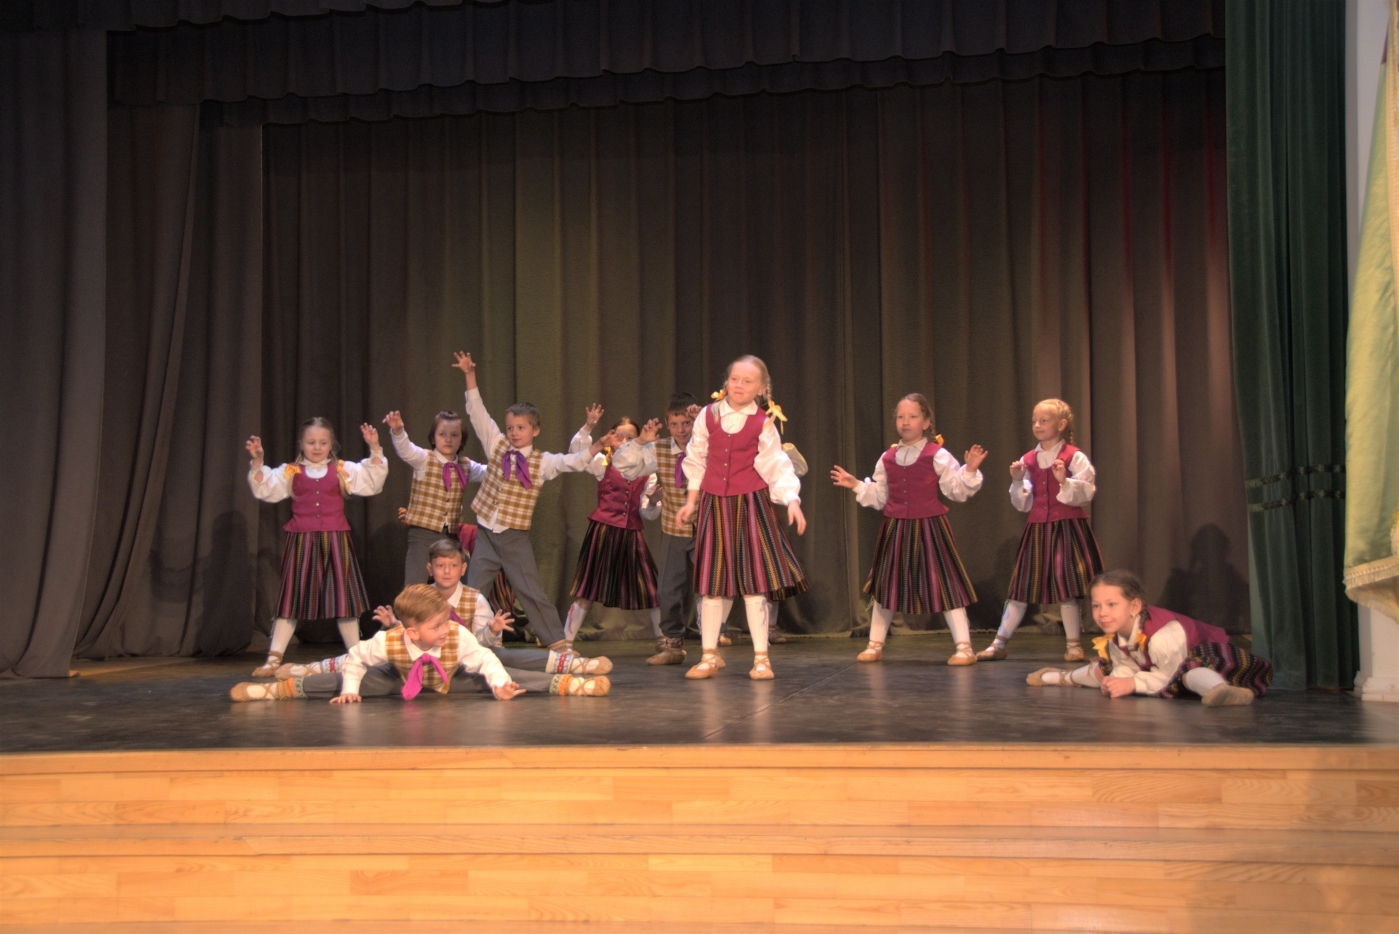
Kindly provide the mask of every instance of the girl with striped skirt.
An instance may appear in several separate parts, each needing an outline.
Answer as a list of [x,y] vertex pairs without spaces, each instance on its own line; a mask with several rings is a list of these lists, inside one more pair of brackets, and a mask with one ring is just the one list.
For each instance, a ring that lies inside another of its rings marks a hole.
[[932,410],[923,393],[905,395],[896,408],[895,419],[900,441],[878,459],[872,476],[862,482],[838,465],[830,472],[835,485],[854,490],[860,505],[883,510],[884,517],[876,544],[874,561],[863,591],[873,596],[870,642],[856,658],[862,662],[878,662],[895,612],[920,615],[943,613],[956,649],[948,664],[956,667],[975,664],[966,607],[977,599],[946,518],[948,507],[939,499],[939,491],[953,502],[964,502],[981,489],[983,478],[978,468],[988,453],[978,444],[965,453],[965,467],[932,434]]
[[300,454],[296,461],[273,470],[265,466],[261,439],[253,435],[245,445],[252,459],[248,479],[254,497],[271,504],[291,497],[293,518],[284,526],[286,536],[281,567],[281,585],[267,661],[253,672],[253,677],[272,677],[280,665],[298,620],[336,618],[346,648],[359,644],[359,617],[370,608],[344,510],[345,496],[373,496],[382,490],[388,471],[377,429],[366,423],[360,428],[372,456],[358,463],[337,460],[338,444],[329,421],[317,416],[302,423],[297,434]]
[[765,681],[774,677],[768,653],[768,633],[776,614],[776,601],[805,592],[809,585],[773,510],[773,503],[786,506],[789,525],[803,535],[807,524],[800,506],[800,482],[774,422],[786,419],[771,399],[771,380],[765,362],[748,354],[731,363],[724,388],[696,421],[682,467],[688,485],[687,500],[675,517],[681,525],[696,517],[695,578],[703,648],[702,660],[687,672],[688,679],[712,678],[725,665],[717,653],[719,632],[735,597],[743,596],[754,647],[754,662],[749,678]]
[[1103,570],[1100,552],[1083,506],[1091,501],[1096,491],[1096,474],[1085,453],[1073,446],[1073,413],[1067,403],[1058,399],[1045,399],[1033,408],[1032,430],[1039,444],[1010,467],[1012,505],[1028,516],[999,629],[993,643],[976,656],[983,661],[1006,659],[1008,642],[1025,615],[1029,603],[1059,604],[1067,642],[1064,661],[1083,661],[1079,599],[1087,595],[1091,580]]
[[1246,705],[1265,693],[1273,678],[1270,662],[1232,644],[1225,630],[1166,609],[1146,605],[1144,589],[1135,574],[1120,569],[1097,575],[1090,588],[1094,620],[1106,635],[1093,640],[1099,657],[1077,670],[1041,669],[1026,677],[1029,685],[1081,686],[1097,688],[1106,696],[1116,698],[1136,694],[1173,699],[1188,693],[1198,695],[1206,707]]
[[[593,602],[624,610],[648,610],[654,628],[660,626],[656,567],[644,538],[640,509],[643,495],[656,470],[654,445],[661,423],[655,418],[639,429],[634,420],[623,416],[610,431],[621,444],[594,456],[585,469],[598,480],[598,507],[589,515],[589,525],[582,544],[570,593],[575,598],[564,621],[565,643],[570,648]],[[569,451],[587,450],[592,445],[591,432],[604,410],[595,404],[588,409],[588,422],[574,437]]]

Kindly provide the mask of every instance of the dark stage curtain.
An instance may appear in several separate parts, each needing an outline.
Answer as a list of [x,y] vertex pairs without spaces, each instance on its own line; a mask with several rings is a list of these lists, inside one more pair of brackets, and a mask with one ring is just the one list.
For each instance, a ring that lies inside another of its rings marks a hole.
[[1235,366],[1249,504],[1249,529],[1256,600],[1255,646],[1274,662],[1279,687],[1350,687],[1358,667],[1357,616],[1342,586],[1347,271],[1344,148],[1344,10],[1341,4],[1292,1],[1263,4],[1230,1],[1229,43],[1229,224]]
[[261,327],[261,129],[199,129],[198,107],[112,108],[108,119],[107,330],[100,482],[83,621],[75,651],[79,656],[221,654],[247,645],[253,604],[257,509],[242,478],[241,442],[257,425]]
[[[947,0],[941,3],[870,0],[852,5],[836,0],[618,3],[601,0],[541,2],[414,4],[395,10],[350,3],[353,11],[314,16],[265,16],[269,4],[144,5],[121,23],[173,27],[113,33],[111,43],[113,100],[128,104],[221,102],[220,119],[230,123],[322,121],[544,109],[770,92],[1017,78],[1222,66],[1222,0],[1103,0],[1065,4],[1034,0]],[[287,13],[308,12],[308,4],[284,4]],[[221,10],[239,18],[218,19]]]
[[[352,426],[399,407],[420,441],[433,411],[461,406],[461,375],[448,367],[453,348],[475,351],[491,412],[524,398],[545,412],[542,446],[561,451],[594,399],[615,415],[657,415],[672,388],[708,394],[731,358],[748,350],[766,357],[791,423],[787,434],[813,465],[802,495],[812,528],[796,545],[814,588],[783,607],[783,625],[795,631],[841,631],[853,625],[879,519],[826,479],[832,462],[866,475],[893,436],[890,411],[901,394],[920,389],[934,398],[938,427],[958,456],[974,441],[991,448],[985,491],[951,517],[982,601],[971,612],[984,627],[997,620],[1023,520],[1008,504],[1006,465],[1034,443],[1027,426],[1034,401],[1061,394],[1079,411],[1079,438],[1101,472],[1093,518],[1109,564],[1142,569],[1154,597],[1239,632],[1248,628],[1242,466],[1232,392],[1224,199],[1224,77],[1222,70],[724,98],[614,108],[266,128],[266,295],[262,432],[272,460],[290,457],[295,421],[316,413],[332,417],[351,456],[364,456]],[[561,603],[596,491],[591,479],[571,477],[545,487],[532,535],[544,579]],[[393,513],[407,498],[409,473],[394,460],[386,492],[353,511],[373,600],[390,598],[401,576],[402,534]],[[273,513],[264,509],[263,552],[280,548]],[[262,575],[263,598],[275,592],[272,572]]]
[[6,306],[0,320],[0,389],[15,427],[12,449],[0,461],[0,520],[5,536],[0,562],[0,677],[65,676],[81,614],[100,456],[104,374],[104,232],[106,201],[106,39],[100,31],[0,33],[0,174],[7,180],[0,188],[0,293]]

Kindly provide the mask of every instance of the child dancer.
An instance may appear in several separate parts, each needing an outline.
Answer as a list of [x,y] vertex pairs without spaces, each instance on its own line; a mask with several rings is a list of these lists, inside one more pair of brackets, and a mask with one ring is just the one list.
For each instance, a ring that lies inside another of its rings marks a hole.
[[782,417],[780,408],[771,402],[772,388],[767,365],[757,356],[745,355],[731,363],[720,400],[708,407],[694,426],[682,468],[688,484],[687,500],[676,516],[681,525],[696,517],[696,591],[699,595],[703,656],[686,674],[689,679],[712,678],[724,665],[717,653],[719,630],[736,596],[743,596],[754,647],[754,663],[749,676],[756,681],[774,678],[768,652],[768,633],[776,612],[775,601],[805,592],[809,586],[772,508],[772,503],[787,506],[788,520],[803,535],[807,524],[800,506],[800,484],[774,422]]
[[547,454],[534,449],[533,442],[540,432],[538,409],[529,403],[516,403],[507,410],[504,433],[487,413],[477,385],[476,366],[469,353],[457,352],[454,366],[463,371],[466,385],[466,413],[487,454],[488,471],[471,506],[478,520],[478,537],[468,573],[468,585],[479,592],[503,569],[532,627],[544,646],[559,652],[568,649],[559,614],[542,587],[528,534],[541,485],[566,472],[581,472],[605,446],[617,446],[616,437],[609,434],[586,449],[565,455]]
[[967,574],[946,519],[948,508],[938,497],[939,490],[953,502],[965,502],[981,488],[983,480],[979,467],[988,452],[975,443],[965,454],[965,467],[932,436],[932,410],[923,393],[906,395],[896,406],[895,419],[900,442],[881,455],[871,477],[861,482],[838,465],[830,472],[835,485],[854,490],[860,505],[883,510],[884,515],[864,592],[873,595],[870,639],[867,648],[856,657],[861,662],[879,662],[894,612],[923,615],[942,612],[952,635],[956,649],[947,664],[955,667],[976,664],[965,607],[976,601],[975,590]]
[[372,456],[356,464],[337,459],[338,444],[329,421],[318,416],[303,422],[298,430],[299,458],[274,470],[265,467],[261,438],[253,435],[245,445],[251,459],[248,481],[254,497],[270,503],[292,498],[292,518],[284,527],[286,534],[281,566],[281,586],[267,660],[251,673],[255,677],[271,677],[279,666],[299,619],[335,618],[346,647],[359,643],[359,616],[368,609],[368,600],[344,510],[344,496],[373,496],[381,491],[388,473],[377,430],[366,423],[360,428]]
[[[587,658],[572,653],[522,647],[508,649],[503,646],[502,631],[513,631],[511,614],[504,608],[496,609],[477,591],[461,581],[469,564],[463,545],[455,538],[443,538],[430,546],[428,571],[431,575],[434,589],[442,596],[452,610],[452,619],[469,628],[475,638],[510,669],[541,671],[552,674],[596,675],[608,673],[613,665],[607,657]],[[282,664],[275,675],[279,680],[316,674],[343,671],[348,654],[307,664]],[[382,623],[389,629],[398,622],[390,616]]]
[[686,501],[687,482],[683,470],[687,446],[691,437],[695,419],[700,410],[691,393],[683,392],[672,395],[666,410],[666,423],[670,438],[654,443],[657,468],[647,485],[640,516],[651,521],[660,517],[663,535],[660,555],[658,597],[658,617],[656,625],[657,653],[646,660],[649,665],[670,665],[682,663],[685,658],[686,600],[693,591],[694,532],[693,521],[681,524],[676,517]]
[[1089,582],[1102,570],[1100,551],[1083,508],[1095,495],[1096,474],[1085,453],[1073,446],[1073,413],[1068,404],[1058,399],[1045,399],[1036,405],[1032,414],[1032,431],[1039,445],[1010,466],[1012,505],[1028,516],[999,629],[991,645],[976,655],[979,660],[1001,660],[1007,657],[1007,643],[1024,617],[1028,603],[1059,604],[1067,642],[1064,661],[1083,661],[1079,599],[1087,595]]
[[1146,603],[1141,581],[1130,571],[1117,570],[1099,574],[1091,584],[1093,618],[1106,635],[1093,641],[1099,657],[1077,670],[1041,669],[1026,677],[1029,685],[1081,686],[1099,688],[1105,696],[1116,698],[1136,694],[1178,699],[1188,691],[1199,696],[1206,707],[1246,705],[1265,693],[1273,675],[1270,662],[1232,644],[1225,630]]
[[[598,506],[589,516],[589,526],[582,544],[570,592],[575,599],[565,619],[565,642],[570,648],[593,602],[624,610],[649,610],[654,629],[660,625],[656,597],[656,567],[644,538],[640,510],[642,497],[657,468],[654,444],[661,424],[654,418],[640,429],[630,417],[623,417],[609,431],[620,443],[616,449],[598,454],[588,464],[588,471],[598,479]],[[588,421],[575,438],[571,450],[582,449],[591,443],[591,429],[603,412],[601,406],[590,407]]]
[[229,694],[234,701],[277,700],[328,697],[333,704],[357,703],[364,697],[400,693],[405,700],[413,699],[425,687],[446,695],[454,687],[457,693],[491,692],[498,700],[509,700],[527,691],[601,697],[610,691],[610,679],[518,671],[505,668],[493,653],[480,646],[468,630],[451,619],[451,608],[431,585],[414,584],[401,591],[392,608],[380,607],[375,616],[387,622],[402,621],[355,645],[348,654],[343,671],[295,677],[272,684],[245,682],[234,686]]

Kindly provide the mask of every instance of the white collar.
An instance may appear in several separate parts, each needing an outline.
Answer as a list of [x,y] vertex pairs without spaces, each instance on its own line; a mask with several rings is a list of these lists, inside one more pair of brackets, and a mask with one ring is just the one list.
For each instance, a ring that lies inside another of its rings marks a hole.
[[1121,631],[1114,635],[1114,641],[1121,649],[1130,649],[1135,645],[1138,634],[1141,630],[1143,616],[1140,615],[1135,618],[1131,627],[1126,636],[1124,642]]
[[524,457],[528,458],[532,453],[532,445],[528,445],[523,448],[516,448],[511,445],[508,439],[504,439],[506,443],[506,454],[512,451],[519,451]]
[[1037,453],[1053,456],[1060,452],[1066,443],[1062,437],[1052,449],[1045,449],[1040,445],[1038,443],[1036,447]]
[[754,414],[758,411],[758,407],[755,401],[749,403],[739,410],[735,408],[728,402],[727,398],[720,400],[719,407],[719,413],[721,418],[729,414],[737,414],[750,415]]
[[671,452],[678,455],[686,452],[686,447],[679,445],[673,437],[669,438]]
[[907,449],[920,452],[925,448],[929,439],[924,437],[912,444],[905,444],[901,439],[896,449]]

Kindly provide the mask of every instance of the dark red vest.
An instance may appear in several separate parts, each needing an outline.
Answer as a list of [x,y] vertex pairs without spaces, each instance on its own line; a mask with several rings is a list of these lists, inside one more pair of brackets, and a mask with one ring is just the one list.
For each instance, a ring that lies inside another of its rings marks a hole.
[[327,470],[324,476],[318,479],[310,478],[305,471],[305,465],[299,465],[302,469],[293,476],[291,485],[292,507],[292,518],[283,528],[289,532],[318,532],[349,531],[350,527],[344,513],[344,501],[340,487],[336,461],[327,461]]
[[717,496],[744,495],[766,489],[766,484],[755,468],[759,440],[768,417],[761,410],[750,415],[740,432],[730,435],[723,430],[717,404],[708,407],[706,414],[708,433],[708,450],[705,473],[700,486],[704,491]]
[[[1037,460],[1038,446],[1026,454],[1022,459],[1031,481],[1033,499],[1028,521],[1032,523],[1040,523],[1070,519],[1087,518],[1086,513],[1079,507],[1065,505],[1057,500],[1060,489],[1060,485],[1054,476],[1052,468],[1040,468]],[[1056,459],[1062,460],[1067,469],[1079,449],[1066,443],[1061,449]]]
[[[1141,625],[1142,631],[1149,640],[1165,626],[1174,621],[1179,623],[1184,630],[1187,638],[1187,653],[1201,645],[1208,644],[1229,645],[1229,637],[1226,631],[1219,627],[1199,621],[1175,612],[1158,607],[1147,606]],[[1147,655],[1150,668],[1149,649]]]
[[588,516],[592,520],[611,527],[639,531],[643,529],[640,506],[648,479],[645,475],[628,482],[618,469],[609,464],[598,486],[598,507]]
[[917,459],[907,467],[900,466],[895,458],[899,447],[890,448],[882,458],[888,484],[888,496],[883,512],[886,517],[898,519],[922,519],[945,515],[949,509],[939,498],[939,480],[934,461],[937,454],[942,449],[936,442],[928,441]]

